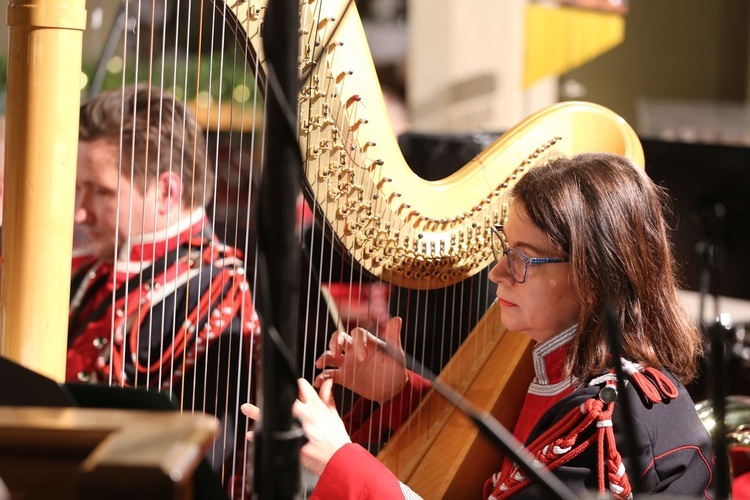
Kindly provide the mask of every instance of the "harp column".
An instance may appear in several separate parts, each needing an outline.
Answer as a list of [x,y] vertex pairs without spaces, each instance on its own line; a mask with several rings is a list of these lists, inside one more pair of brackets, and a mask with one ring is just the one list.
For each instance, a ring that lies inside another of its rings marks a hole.
[[8,6],[9,44],[6,125],[4,221],[2,251],[2,276],[0,280],[0,354],[33,370],[59,381],[64,380],[74,213],[82,39],[86,23],[85,0],[11,0]]

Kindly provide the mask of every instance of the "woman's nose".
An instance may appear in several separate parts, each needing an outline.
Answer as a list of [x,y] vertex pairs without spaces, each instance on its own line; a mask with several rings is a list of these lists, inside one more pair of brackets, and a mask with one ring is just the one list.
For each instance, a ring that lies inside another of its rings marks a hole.
[[498,283],[503,282],[503,284],[510,284],[515,281],[512,277],[506,262],[504,262],[505,256],[498,261],[495,261],[494,265],[493,265],[488,274],[488,278],[494,283]]

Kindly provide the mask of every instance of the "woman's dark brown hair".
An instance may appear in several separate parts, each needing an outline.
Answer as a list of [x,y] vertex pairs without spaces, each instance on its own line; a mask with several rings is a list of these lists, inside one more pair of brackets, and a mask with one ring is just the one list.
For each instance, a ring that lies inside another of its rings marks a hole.
[[589,153],[554,160],[545,165],[530,169],[519,181],[511,193],[511,203],[520,205],[529,217],[570,260],[574,284],[581,304],[576,335],[572,343],[566,366],[569,374],[583,381],[602,373],[612,364],[604,320],[605,308],[610,303],[621,332],[623,356],[631,361],[668,370],[686,384],[697,375],[697,361],[702,352],[701,334],[697,324],[686,312],[677,294],[676,269],[667,221],[669,199],[663,189],[653,183],[641,168],[621,156],[599,153]]
[[170,94],[148,85],[138,85],[102,93],[92,98],[80,107],[79,141],[91,142],[100,139],[109,140],[122,148],[122,174],[129,178],[134,186],[143,192],[150,182],[163,172],[174,172],[178,174],[186,191],[182,193],[182,205],[187,208],[205,205],[212,194],[214,177],[212,167],[207,158],[205,139],[193,113]]

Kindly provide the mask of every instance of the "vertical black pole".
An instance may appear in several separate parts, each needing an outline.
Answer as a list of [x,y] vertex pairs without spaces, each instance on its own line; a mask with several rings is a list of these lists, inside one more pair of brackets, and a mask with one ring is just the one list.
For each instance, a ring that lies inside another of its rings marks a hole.
[[727,440],[726,415],[726,384],[728,379],[726,369],[727,340],[731,333],[720,321],[719,295],[721,291],[721,274],[723,270],[724,258],[726,207],[721,201],[714,201],[701,207],[700,215],[706,230],[706,237],[696,245],[698,259],[702,266],[700,278],[701,287],[700,312],[701,327],[703,328],[704,305],[709,292],[713,297],[714,308],[713,323],[708,326],[706,332],[710,345],[710,356],[707,360],[710,382],[709,389],[712,403],[715,426],[712,433],[716,475],[715,490],[715,498],[722,500],[731,497],[730,471]]
[[269,0],[263,28],[263,42],[267,60],[268,80],[266,127],[266,153],[258,201],[259,283],[260,310],[263,329],[260,406],[262,412],[260,428],[256,429],[255,450],[255,492],[260,499],[292,499],[299,490],[299,449],[302,442],[301,427],[291,415],[291,407],[297,396],[296,369],[293,365],[297,317],[297,307],[299,280],[299,247],[295,233],[295,208],[301,169],[296,123],[299,82],[297,71],[299,21],[297,0]]
[[730,498],[731,487],[730,482],[730,472],[727,439],[726,414],[726,395],[725,384],[727,379],[725,362],[726,338],[730,332],[718,320],[708,329],[711,341],[711,358],[713,366],[712,390],[713,412],[715,423],[715,428],[712,435],[715,460],[715,469],[717,477],[715,491],[715,499],[720,500]]

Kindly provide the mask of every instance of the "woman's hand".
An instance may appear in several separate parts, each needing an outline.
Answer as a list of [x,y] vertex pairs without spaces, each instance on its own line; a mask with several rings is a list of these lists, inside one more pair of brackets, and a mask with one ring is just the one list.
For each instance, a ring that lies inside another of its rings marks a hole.
[[378,345],[382,341],[369,332],[361,328],[354,328],[350,335],[339,330],[332,335],[328,349],[316,360],[316,367],[323,370],[314,381],[315,387],[322,387],[324,381],[331,380],[370,400],[382,403],[399,394],[408,381],[408,373],[404,363],[404,352],[400,343],[401,318],[395,317],[388,321],[385,331],[385,341],[390,346],[390,350],[400,358],[396,359]]
[[[316,475],[320,475],[335,452],[347,443],[351,443],[343,422],[337,412],[332,393],[332,380],[327,380],[321,386],[319,396],[314,389],[305,379],[298,379],[299,399],[293,404],[292,413],[301,423],[308,441],[301,449],[300,458],[302,465]],[[260,409],[252,404],[246,403],[241,406],[242,414],[255,421],[260,421]],[[249,441],[253,441],[255,434],[251,431],[246,434]]]

